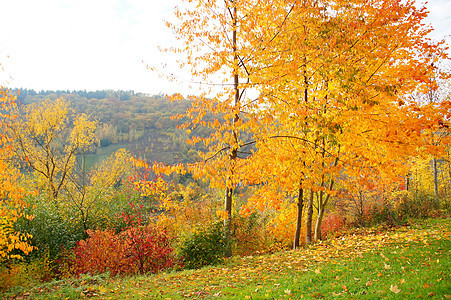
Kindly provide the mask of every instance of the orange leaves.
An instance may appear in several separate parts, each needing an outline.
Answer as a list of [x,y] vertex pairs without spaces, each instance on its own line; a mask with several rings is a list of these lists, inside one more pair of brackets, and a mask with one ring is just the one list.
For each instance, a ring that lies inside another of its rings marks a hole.
[[53,198],[57,198],[59,192],[69,179],[69,174],[73,170],[77,154],[89,150],[98,143],[94,133],[97,123],[96,121],[91,121],[87,115],[81,115],[76,118],[71,129],[70,114],[73,110],[69,108],[69,103],[62,98],[52,100],[48,99],[42,102],[28,105],[20,108],[20,115],[17,109],[18,118],[9,121],[9,127],[8,134],[12,140],[12,144],[15,154],[20,159],[27,162],[29,167],[38,174],[41,180],[46,182],[44,188],[51,194]]
[[229,215],[227,211],[223,210],[217,210],[216,212],[216,216],[221,220],[225,220],[229,219]]
[[[374,187],[376,182],[388,176],[387,184],[394,182],[407,171],[406,161],[420,150],[436,156],[441,155],[443,148],[436,143],[424,143],[439,129],[445,131],[450,121],[442,117],[449,114],[449,105],[441,107],[413,105],[407,100],[416,90],[436,87],[430,79],[434,72],[434,56],[445,56],[442,43],[433,44],[425,37],[429,30],[422,25],[426,13],[424,9],[417,9],[412,2],[402,2],[395,0],[375,0],[371,4],[360,0],[328,2],[310,1],[291,5],[284,1],[214,1],[185,1],[188,10],[175,12],[179,22],[169,25],[184,45],[178,50],[186,55],[180,67],[188,67],[192,75],[207,86],[185,115],[190,120],[183,126],[192,137],[191,143],[203,143],[208,149],[201,155],[204,161],[193,166],[153,167],[159,173],[192,172],[197,176],[208,176],[212,186],[233,189],[239,184],[258,184],[261,189],[250,198],[242,213],[247,214],[254,210],[277,209],[300,188],[315,192],[319,215],[331,196],[336,196],[334,190],[339,181],[354,181],[358,186]],[[195,137],[197,126],[209,127],[214,130],[208,138]],[[254,100],[246,94],[247,89],[255,89],[257,95]],[[283,223],[293,209],[287,207],[286,215],[278,220]],[[182,99],[178,94],[173,99]]]
[[74,249],[75,257],[72,262],[74,266],[76,274],[90,273],[93,274],[106,272],[108,270],[113,275],[121,274],[157,272],[162,269],[167,268],[172,266],[174,262],[172,255],[173,250],[169,243],[171,239],[164,230],[152,225],[147,226],[140,226],[130,227],[117,235],[112,230],[96,231],[88,230],[89,239],[80,241]]
[[[19,250],[26,255],[34,249],[28,242],[32,235],[17,232],[14,228],[14,224],[20,216],[31,220],[32,217],[24,214],[22,210],[25,205],[22,199],[24,191],[19,186],[17,181],[19,176],[19,171],[10,164],[12,155],[10,146],[8,144],[11,140],[4,135],[4,131],[0,131],[0,199],[2,199],[0,206],[0,262],[5,259],[22,258],[20,254],[12,254],[15,250]],[[9,113],[3,113],[14,107],[14,98],[11,92],[1,87],[0,92],[0,101],[2,108],[0,111],[0,127],[7,128],[8,124],[4,121],[10,119],[13,115]]]

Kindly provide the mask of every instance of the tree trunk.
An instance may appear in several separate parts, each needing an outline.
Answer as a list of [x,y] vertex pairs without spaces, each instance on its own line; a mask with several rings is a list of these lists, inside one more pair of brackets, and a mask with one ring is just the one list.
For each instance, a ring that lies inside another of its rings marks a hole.
[[225,202],[224,207],[225,205],[225,210],[227,213],[227,217],[224,221],[225,233],[225,237],[228,243],[229,243],[229,247],[227,252],[226,255],[227,257],[231,257],[232,255],[230,244],[231,240],[231,236],[232,214],[232,199],[233,189],[231,188],[226,188]]
[[52,177],[48,177],[48,187],[49,193],[52,198],[55,202],[58,196],[58,191],[55,187],[55,185]]
[[436,203],[438,200],[439,193],[438,190],[438,176],[437,159],[435,158],[434,157],[432,163],[433,169],[433,173],[434,185],[434,189]]
[[[240,100],[239,79],[238,69],[239,67],[239,63],[237,47],[237,9],[236,5],[233,9],[232,22],[233,22],[232,41],[233,45],[232,46],[234,65],[236,68],[233,75],[234,79],[234,109],[238,106]],[[226,239],[229,245],[228,251],[226,255],[228,257],[232,257],[232,251],[230,246],[231,242],[232,210],[232,200],[233,188],[229,186],[226,187],[225,204],[225,210],[227,213],[227,218],[224,222],[226,237]],[[235,145],[231,145],[232,150],[229,157],[230,161],[236,161],[238,152],[238,138],[237,133],[233,125],[233,134]],[[236,123],[239,121],[239,116],[236,112],[232,121],[234,125]],[[233,163],[229,171],[233,175],[234,171],[233,168],[235,167]],[[234,184],[232,181],[232,185]]]
[[409,172],[406,177],[406,191],[409,191],[410,189],[410,172]]
[[[324,215],[325,208],[328,203],[330,199],[330,194],[326,194],[324,197],[324,191],[321,191],[320,194],[318,201],[318,215],[315,228],[315,240],[321,240],[322,236],[321,227]],[[334,183],[335,181],[331,179],[330,182],[329,187],[329,191],[333,190]]]
[[302,222],[302,216],[304,204],[303,197],[303,189],[302,186],[299,190],[298,200],[297,207],[297,221],[295,234],[293,248],[294,250],[300,247],[301,226]]
[[318,215],[316,220],[315,229],[315,241],[322,240],[322,237],[321,226],[324,214],[324,210],[323,195],[324,197],[323,191],[321,191],[319,192],[318,203]]
[[312,189],[310,189],[308,202],[307,207],[307,211],[306,230],[306,244],[308,244],[312,243],[312,230],[313,210],[313,205],[314,193]]

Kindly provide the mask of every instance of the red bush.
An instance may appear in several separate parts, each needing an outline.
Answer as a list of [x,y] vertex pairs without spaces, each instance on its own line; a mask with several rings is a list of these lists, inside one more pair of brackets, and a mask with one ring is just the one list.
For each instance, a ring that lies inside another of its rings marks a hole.
[[88,273],[95,274],[109,271],[111,275],[137,273],[155,272],[172,266],[174,262],[172,255],[173,250],[170,244],[170,238],[166,232],[154,226],[131,227],[121,233],[117,234],[110,230],[105,230],[87,231],[90,237],[84,241],[80,241],[74,249],[75,255],[75,274]]
[[344,217],[337,213],[331,213],[324,219],[321,225],[321,230],[323,238],[324,237],[326,237],[340,230],[344,227],[346,223],[346,219]]
[[174,260],[172,255],[173,249],[170,244],[170,238],[165,230],[160,230],[156,227],[152,226],[131,227],[122,234],[125,234],[132,260],[137,264],[138,273],[152,272],[153,273],[173,266]]

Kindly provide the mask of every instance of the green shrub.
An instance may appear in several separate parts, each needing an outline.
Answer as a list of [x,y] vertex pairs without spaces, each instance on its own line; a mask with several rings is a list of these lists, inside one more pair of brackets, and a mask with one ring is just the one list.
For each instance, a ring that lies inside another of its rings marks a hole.
[[78,220],[70,216],[70,212],[66,212],[53,201],[43,196],[30,196],[25,200],[31,204],[27,209],[27,213],[34,216],[33,220],[21,219],[16,223],[16,228],[22,232],[26,232],[32,235],[31,244],[38,248],[31,253],[31,257],[39,256],[43,253],[48,253],[50,261],[58,257],[63,247],[68,249],[74,247],[78,241],[87,237],[82,226]]
[[408,218],[423,218],[434,217],[436,212],[439,208],[439,202],[435,199],[433,195],[421,194],[413,196],[412,195],[404,197],[397,202],[396,207],[396,212],[405,219]]
[[213,265],[221,263],[225,257],[229,249],[230,245],[225,238],[225,231],[222,223],[218,222],[211,227],[193,234],[191,237],[184,241],[180,250],[180,254],[182,261],[184,267],[190,269],[199,268],[208,265]]

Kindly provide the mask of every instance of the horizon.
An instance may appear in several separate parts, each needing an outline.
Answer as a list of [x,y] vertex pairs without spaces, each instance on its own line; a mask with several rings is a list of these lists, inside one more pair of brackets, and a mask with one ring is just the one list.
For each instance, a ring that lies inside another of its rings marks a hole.
[[[131,90],[137,93],[150,94],[197,93],[198,85],[192,84],[190,75],[178,70],[173,58],[158,51],[158,47],[175,45],[176,41],[171,31],[165,27],[163,20],[171,18],[173,9],[179,1],[173,0],[155,3],[145,0],[97,0],[63,1],[45,0],[37,2],[30,0],[6,1],[0,4],[2,11],[6,12],[0,20],[0,28],[5,28],[0,46],[0,68],[4,69],[0,74],[0,83],[11,88],[23,88],[37,90],[78,90],[97,91],[101,90],[126,91]],[[451,45],[451,1],[443,0],[431,0],[426,6],[430,12],[426,22],[432,24],[434,31],[430,36],[433,40],[445,39]],[[171,82],[167,79],[161,78],[154,72],[148,70],[148,66],[160,66],[160,70],[167,65],[167,73],[182,77],[181,82]]]

